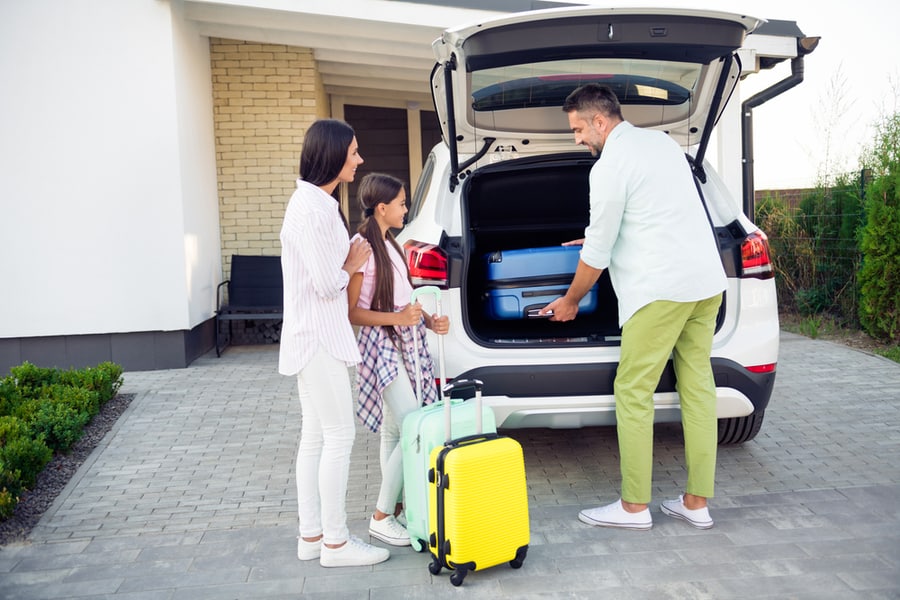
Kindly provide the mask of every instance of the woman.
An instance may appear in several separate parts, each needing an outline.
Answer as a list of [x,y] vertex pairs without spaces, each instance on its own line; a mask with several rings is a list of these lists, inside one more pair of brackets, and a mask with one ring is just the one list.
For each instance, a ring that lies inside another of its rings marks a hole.
[[371,250],[364,241],[350,243],[346,222],[332,194],[339,184],[353,181],[357,167],[363,162],[353,129],[343,121],[328,119],[314,122],[307,131],[302,149],[297,187],[288,204],[281,233],[284,292],[284,319],[280,345],[279,373],[297,377],[302,416],[301,436],[296,465],[299,527],[298,558],[303,561],[318,558],[323,567],[357,566],[376,564],[389,558],[388,550],[367,544],[349,534],[345,508],[350,456],[355,434],[353,402],[348,367],[358,363],[360,357],[349,320],[346,287],[350,277],[370,256]]
[[382,472],[382,482],[369,530],[371,536],[391,545],[406,546],[411,544],[407,530],[398,519],[403,505],[399,503],[403,481],[402,453],[400,443],[401,424],[405,416],[417,409],[421,404],[414,391],[416,357],[413,336],[418,338],[418,359],[424,384],[422,401],[429,403],[437,399],[432,360],[425,341],[425,326],[442,335],[448,331],[449,318],[425,314],[419,304],[411,304],[412,285],[403,252],[390,230],[402,228],[407,210],[404,186],[400,180],[388,175],[372,173],[362,179],[357,194],[365,217],[354,240],[367,240],[372,249],[372,256],[359,271],[351,276],[348,291],[351,324],[361,326],[358,339],[362,360],[357,369],[359,382],[359,406],[357,413],[361,421],[373,431],[381,431],[380,459]]

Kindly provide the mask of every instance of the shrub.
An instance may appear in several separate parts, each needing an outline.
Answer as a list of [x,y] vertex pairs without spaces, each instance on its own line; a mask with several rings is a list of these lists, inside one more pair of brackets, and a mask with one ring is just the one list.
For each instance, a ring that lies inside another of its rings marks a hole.
[[52,459],[52,450],[44,443],[43,438],[39,436],[35,438],[27,425],[17,418],[9,416],[0,417],[0,489],[6,489],[16,496],[23,489],[33,485],[37,476],[44,467]]
[[[12,494],[9,490],[4,487],[0,486],[0,519],[8,517],[13,514],[15,508],[18,502],[18,497]],[[0,464],[0,473],[3,472],[2,464]]]
[[861,235],[861,245],[863,260],[859,276],[861,296],[859,310],[860,321],[865,331],[873,337],[888,341],[900,341],[900,112],[887,119],[879,126],[879,133],[866,161],[874,176],[866,189],[866,206],[867,220]]
[[16,384],[13,378],[8,376],[0,380],[0,416],[12,414],[16,406],[21,403],[22,397],[20,389]]
[[855,324],[857,317],[857,272],[859,265],[859,251],[857,241],[857,233],[862,224],[862,201],[858,175],[843,174],[836,177],[834,184],[827,188],[820,187],[808,194],[802,199],[796,219],[799,227],[808,239],[812,248],[810,268],[810,278],[799,295],[797,307],[802,314],[817,314],[827,312],[843,322]]
[[21,492],[34,484],[37,476],[51,459],[54,451],[65,452],[81,437],[85,425],[99,412],[100,406],[114,397],[121,387],[123,371],[119,365],[107,361],[93,368],[64,370],[38,367],[27,362],[10,369],[10,375],[0,380],[0,519],[9,516],[14,510]]
[[87,389],[55,384],[44,389],[45,397],[39,401],[37,409],[30,417],[28,423],[33,434],[38,437],[42,436],[47,446],[56,451],[67,451],[81,436],[83,428],[99,410],[99,393]]

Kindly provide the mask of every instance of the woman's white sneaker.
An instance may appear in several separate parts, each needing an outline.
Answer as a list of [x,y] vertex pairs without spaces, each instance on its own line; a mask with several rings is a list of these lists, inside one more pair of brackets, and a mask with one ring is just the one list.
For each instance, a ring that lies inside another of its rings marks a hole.
[[668,500],[661,503],[661,511],[665,514],[685,521],[694,527],[700,529],[708,529],[713,527],[714,523],[709,514],[708,507],[704,507],[700,509],[688,509],[684,504],[682,494],[676,499]]
[[390,556],[390,552],[386,549],[367,544],[355,536],[350,536],[347,542],[339,548],[330,548],[323,544],[321,550],[320,564],[324,567],[364,566],[377,564],[386,561]]
[[370,518],[369,535],[387,544],[395,546],[409,546],[411,543],[409,535],[406,529],[393,515],[390,515],[381,520],[376,520],[374,516]]
[[321,553],[322,543],[321,539],[314,541],[307,541],[298,535],[298,540],[297,555],[299,560],[304,561],[316,559],[320,557]]

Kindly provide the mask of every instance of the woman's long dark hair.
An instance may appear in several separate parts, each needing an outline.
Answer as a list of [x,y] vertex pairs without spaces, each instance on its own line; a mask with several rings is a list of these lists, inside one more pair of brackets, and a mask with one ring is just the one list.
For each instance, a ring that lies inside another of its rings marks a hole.
[[[391,243],[400,256],[406,256],[390,229],[382,239],[381,229],[373,214],[377,206],[382,203],[387,204],[391,203],[405,186],[402,181],[390,175],[378,173],[369,173],[361,181],[357,191],[357,195],[363,214],[363,219],[357,230],[367,240],[372,248],[376,269],[376,278],[371,310],[383,312],[394,312],[394,289],[393,264],[383,239]],[[384,326],[385,330],[393,341],[397,343],[396,332],[392,326]],[[404,261],[406,279],[411,281],[408,268]]]
[[[353,128],[346,122],[336,119],[321,119],[312,123],[307,130],[304,137],[300,160],[299,171],[300,178],[306,182],[320,187],[332,182],[338,177],[347,160],[348,150],[355,136]],[[339,210],[340,215],[345,225],[349,229],[345,215]]]

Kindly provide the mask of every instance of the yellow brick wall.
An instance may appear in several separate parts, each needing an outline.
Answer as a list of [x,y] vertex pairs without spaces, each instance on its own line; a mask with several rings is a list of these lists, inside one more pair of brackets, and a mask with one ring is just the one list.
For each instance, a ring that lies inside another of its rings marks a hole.
[[277,255],[281,253],[279,233],[286,204],[295,187],[303,136],[307,127],[317,118],[328,116],[327,99],[311,49],[213,38],[210,42],[218,188],[224,277],[229,273],[231,254]]

